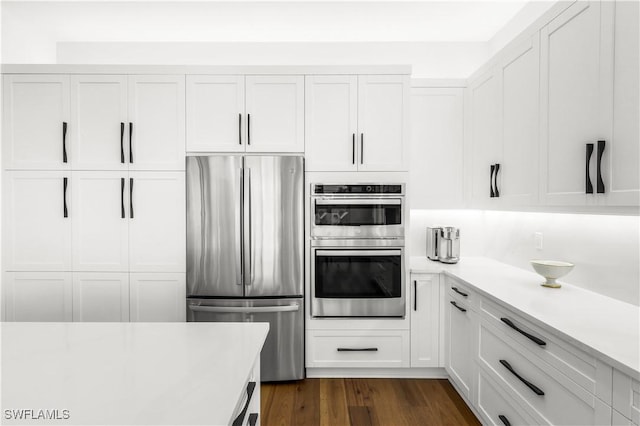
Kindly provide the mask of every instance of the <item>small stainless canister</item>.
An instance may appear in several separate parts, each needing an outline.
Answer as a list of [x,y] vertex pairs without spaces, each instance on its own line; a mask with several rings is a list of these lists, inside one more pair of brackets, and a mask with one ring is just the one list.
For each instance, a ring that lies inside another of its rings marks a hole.
[[460,232],[458,228],[452,227],[443,227],[440,231],[438,241],[438,261],[445,263],[456,263],[459,261],[460,251]]
[[440,232],[442,228],[440,227],[427,227],[426,244],[426,252],[427,258],[437,261],[438,259],[438,241]]

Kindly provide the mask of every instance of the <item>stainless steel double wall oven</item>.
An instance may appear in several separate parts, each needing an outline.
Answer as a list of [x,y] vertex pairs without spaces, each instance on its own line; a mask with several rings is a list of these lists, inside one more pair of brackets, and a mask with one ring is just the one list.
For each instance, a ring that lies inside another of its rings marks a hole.
[[404,198],[404,184],[311,184],[311,315],[315,317],[403,317],[405,310],[405,293],[404,242],[405,223]]

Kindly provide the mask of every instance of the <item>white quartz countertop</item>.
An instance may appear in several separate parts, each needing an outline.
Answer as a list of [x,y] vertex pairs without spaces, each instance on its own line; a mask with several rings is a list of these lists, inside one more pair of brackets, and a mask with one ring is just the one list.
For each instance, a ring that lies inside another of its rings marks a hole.
[[[236,405],[246,391],[245,386],[268,333],[269,325],[265,323],[5,323],[1,323],[2,424],[130,424],[181,425],[194,424],[225,425],[230,423]],[[33,418],[39,410],[58,410],[58,417],[64,417],[63,410],[68,410],[68,420],[7,421],[6,410],[34,409]]]
[[410,269],[412,273],[442,273],[463,281],[482,295],[511,306],[517,312],[529,320],[548,329],[553,333],[589,353],[593,354],[626,374],[636,377],[640,377],[640,307],[564,283],[560,289],[545,288],[539,285],[544,279],[533,271],[525,270],[487,258],[462,258],[457,264],[449,265],[429,260],[425,257],[412,257],[410,261]]

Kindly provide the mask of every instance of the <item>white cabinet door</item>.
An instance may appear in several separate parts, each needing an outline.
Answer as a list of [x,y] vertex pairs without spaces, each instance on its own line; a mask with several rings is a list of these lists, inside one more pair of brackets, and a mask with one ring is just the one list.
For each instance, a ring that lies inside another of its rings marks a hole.
[[411,132],[410,155],[410,195],[408,199],[412,208],[458,208],[464,206],[463,177],[464,173],[463,160],[464,127],[463,106],[463,88],[423,88],[413,87],[411,91]]
[[586,194],[586,143],[596,144],[591,160],[591,179],[594,195],[596,191],[596,178],[595,169],[597,140],[611,141],[613,60],[613,27],[607,24],[614,6],[613,2],[584,1],[573,4],[541,30],[541,192],[542,201],[549,205],[584,205],[596,202],[597,197]]
[[108,171],[91,171],[87,172],[74,172],[72,182],[74,206],[74,213],[72,223],[73,247],[73,271],[99,271],[103,272],[116,271],[124,272],[128,271],[128,239],[129,209],[127,185],[128,181],[126,172]]
[[185,170],[185,75],[155,75],[153,76],[129,76],[129,86],[128,90],[129,104],[129,117],[132,129],[127,126],[126,132],[131,134],[129,142],[131,147],[130,170]]
[[474,361],[475,353],[474,336],[476,323],[475,318],[475,313],[470,309],[469,304],[448,296],[445,299],[445,350],[446,356],[445,369],[458,388],[467,399],[472,401],[472,397],[471,393],[473,388],[472,382],[474,373]]
[[103,273],[89,272],[79,273],[73,272],[73,321],[78,322],[129,322],[129,273]]
[[131,198],[129,206],[129,267],[131,272],[184,272],[186,267],[186,214],[185,181],[184,173],[176,172],[130,172],[129,191]]
[[7,321],[64,322],[72,320],[72,281],[70,272],[7,272],[3,283],[5,315]]
[[122,75],[79,75],[71,77],[71,118],[72,130],[70,137],[73,155],[71,160],[73,170],[128,170],[128,145],[126,141],[127,101],[127,77]]
[[135,322],[181,322],[186,320],[186,281],[184,273],[130,273],[130,321]]
[[305,150],[306,170],[311,171],[357,171],[357,149],[356,145],[358,100],[357,93],[357,75],[345,75],[341,76],[305,76]]
[[440,292],[439,275],[432,275],[416,276],[412,277],[413,290],[411,294],[411,367],[439,367],[440,337]]
[[246,125],[242,122],[246,120],[245,111],[245,76],[236,76],[188,75],[186,79],[186,113],[187,119],[186,138],[187,152],[244,152],[246,143],[245,131]]
[[71,271],[71,221],[75,214],[74,206],[71,202],[71,172],[53,171],[13,171],[4,173],[4,224],[3,228],[4,246],[4,270],[43,271]]
[[530,39],[506,54],[499,68],[500,113],[499,120],[501,128],[500,138],[502,149],[497,184],[501,204],[516,205],[536,205],[538,196],[539,99],[539,36],[536,34]]
[[409,77],[404,75],[359,75],[358,80],[358,126],[359,132],[356,143],[360,154],[356,160],[360,171],[407,171],[408,161],[409,125],[409,105],[410,99]]
[[246,151],[251,152],[304,152],[304,76],[245,76],[246,88],[247,137]]
[[607,205],[636,206],[640,204],[640,170],[638,163],[640,152],[640,98],[639,77],[640,73],[639,42],[640,38],[639,27],[640,3],[635,1],[617,1],[615,5],[615,54],[613,124],[613,136],[611,143],[607,142],[604,158],[603,174],[606,192],[605,198]]
[[476,79],[469,87],[471,116],[470,121],[470,126],[472,149],[472,181],[471,188],[474,204],[479,207],[494,206],[498,198],[491,197],[493,187],[491,167],[501,161],[501,150],[498,135],[498,106],[499,102],[498,85],[496,73],[492,70]]
[[69,125],[69,77],[65,75],[4,75],[3,80],[3,145],[4,167],[8,169],[68,169],[73,155],[70,149],[68,137],[73,130]]

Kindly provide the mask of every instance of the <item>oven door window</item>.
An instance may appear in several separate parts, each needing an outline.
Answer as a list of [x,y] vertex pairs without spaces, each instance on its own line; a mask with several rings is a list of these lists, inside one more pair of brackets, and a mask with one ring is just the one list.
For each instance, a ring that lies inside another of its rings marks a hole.
[[324,226],[368,226],[401,225],[402,209],[401,204],[399,200],[367,201],[366,203],[358,202],[350,202],[346,200],[336,200],[335,202],[323,201],[317,201],[315,205],[315,225]]
[[401,261],[401,251],[397,250],[364,251],[356,250],[317,250],[315,256],[315,297],[320,298],[388,298],[401,297],[402,274]]

